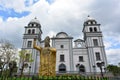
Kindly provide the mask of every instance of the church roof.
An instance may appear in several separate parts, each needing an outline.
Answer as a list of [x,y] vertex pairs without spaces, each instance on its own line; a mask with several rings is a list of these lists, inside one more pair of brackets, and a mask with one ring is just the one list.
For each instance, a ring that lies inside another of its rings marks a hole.
[[74,42],[83,42],[83,40],[81,39],[78,39],[74,40]]

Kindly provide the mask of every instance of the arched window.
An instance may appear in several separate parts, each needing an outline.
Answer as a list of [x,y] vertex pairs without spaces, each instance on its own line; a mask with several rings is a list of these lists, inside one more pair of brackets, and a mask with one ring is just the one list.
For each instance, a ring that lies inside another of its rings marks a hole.
[[89,29],[91,33],[93,31],[91,27]]
[[31,30],[29,28],[28,33],[29,34],[31,34]]
[[34,26],[34,24],[30,24],[33,26]]
[[35,34],[35,29],[33,29],[32,32],[32,34]]
[[94,22],[93,20],[93,24],[96,24],[95,20]]
[[65,73],[66,72],[66,68],[65,64],[60,64],[59,67],[59,72],[61,73]]
[[77,46],[79,48],[83,46],[79,43]]
[[80,65],[79,70],[79,72],[85,72],[85,67],[82,65]]
[[95,27],[94,26],[94,31],[97,32],[97,28]]
[[91,24],[90,20],[88,23],[89,24]]
[[36,24],[33,25],[36,26]]
[[32,26],[32,24],[29,24],[29,26]]

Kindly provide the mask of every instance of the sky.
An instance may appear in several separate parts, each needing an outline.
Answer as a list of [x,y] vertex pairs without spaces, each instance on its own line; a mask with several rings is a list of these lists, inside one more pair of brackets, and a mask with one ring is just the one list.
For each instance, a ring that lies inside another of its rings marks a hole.
[[101,24],[101,28],[103,35],[103,39],[105,47],[108,63],[109,64],[113,64],[117,65],[120,61],[120,15],[120,0],[0,0],[0,39],[6,39],[10,41],[12,43],[18,48],[21,48],[22,46],[22,40],[24,32],[24,26],[27,26],[30,21],[36,17],[39,20],[42,27],[43,35],[42,33],[42,38],[43,40],[45,36],[49,36],[51,37],[56,35],[57,33],[62,31],[67,33],[70,36],[74,37],[74,39],[83,38],[83,32],[82,34],[83,24],[85,20],[86,20],[88,15],[89,15],[93,18],[99,23]]

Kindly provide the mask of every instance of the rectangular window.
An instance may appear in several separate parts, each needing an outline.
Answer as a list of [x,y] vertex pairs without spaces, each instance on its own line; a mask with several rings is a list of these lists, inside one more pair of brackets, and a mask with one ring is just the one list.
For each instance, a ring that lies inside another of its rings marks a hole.
[[28,62],[29,62],[30,54],[26,54],[26,56],[25,61]]
[[31,48],[32,42],[33,41],[28,41],[27,46],[29,48]]
[[64,55],[60,55],[60,61],[64,61]]
[[93,39],[94,46],[98,46],[98,40],[97,39]]
[[98,52],[95,53],[96,57],[96,61],[100,61],[101,60],[100,53]]
[[64,48],[64,45],[60,45],[61,48]]
[[79,56],[79,62],[83,62],[83,56]]

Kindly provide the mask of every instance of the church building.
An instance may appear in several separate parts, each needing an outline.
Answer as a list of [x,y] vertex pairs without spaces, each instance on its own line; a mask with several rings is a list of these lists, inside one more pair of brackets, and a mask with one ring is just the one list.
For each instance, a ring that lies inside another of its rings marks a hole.
[[[82,29],[84,39],[77,39],[73,41],[73,37],[69,36],[70,35],[66,33],[68,32],[58,32],[55,36],[51,38],[52,43],[51,47],[53,47],[57,49],[56,58],[56,73],[59,74],[63,74],[68,73],[72,74],[85,73],[95,73],[100,72],[100,65],[102,69],[104,72],[107,65],[107,61],[106,57],[105,48],[103,41],[103,37],[102,32],[100,28],[100,24],[98,24],[96,20],[88,16],[87,20],[83,23],[83,31]],[[25,55],[27,56],[30,54],[31,54],[34,61],[32,62],[25,61],[27,62],[25,63],[29,66],[24,69],[24,73],[28,73],[30,71],[31,75],[32,73],[33,75],[38,73],[39,69],[40,57],[40,52],[33,48],[33,42],[34,38],[37,38],[37,45],[39,46],[43,46],[44,44],[44,40],[41,39],[42,31],[42,27],[39,21],[36,17],[29,22],[27,26],[25,26],[25,32],[23,36],[23,40],[22,49],[28,50],[31,52]],[[21,62],[19,65],[19,68],[21,68]]]

